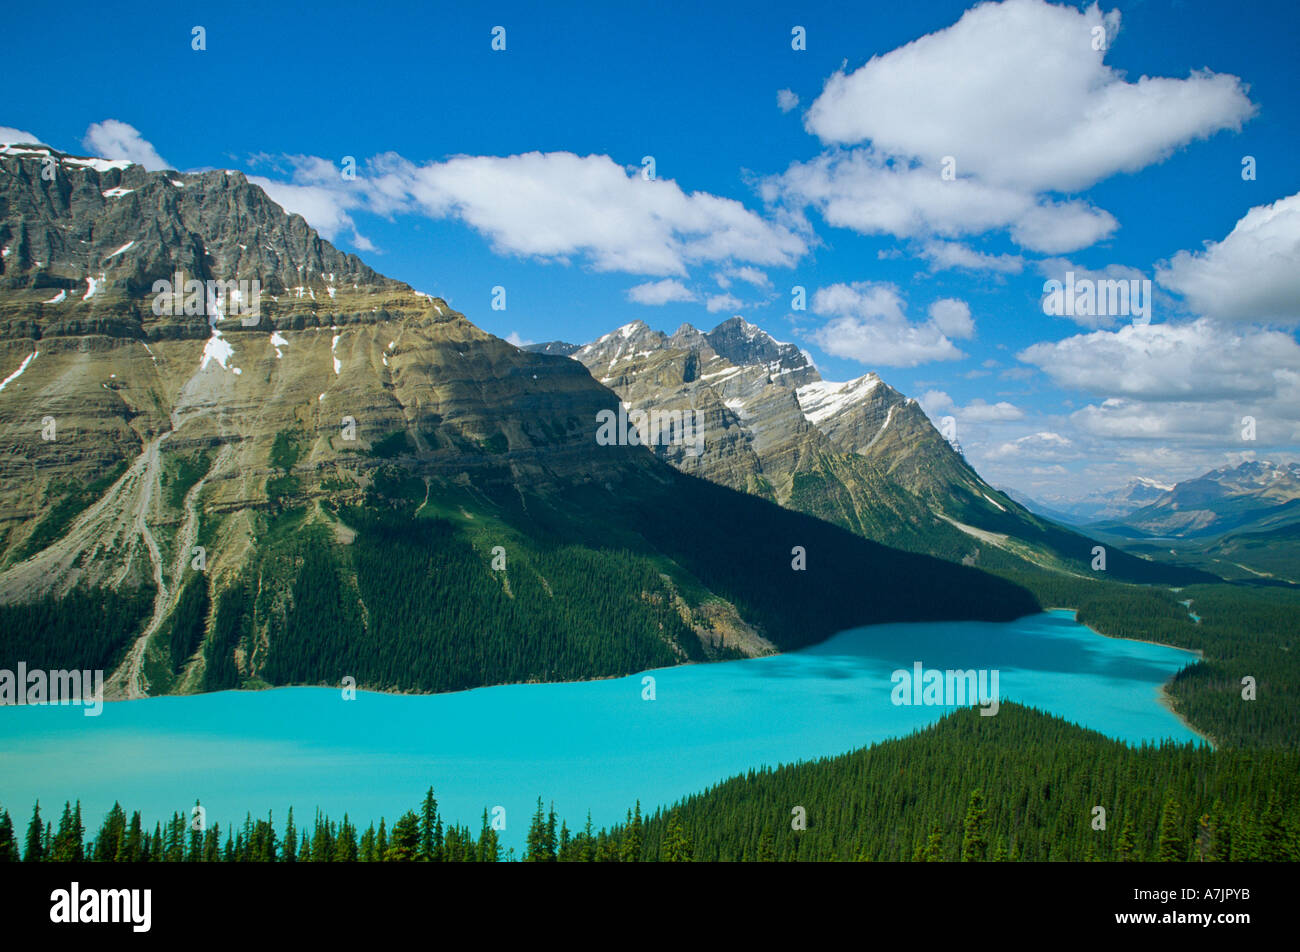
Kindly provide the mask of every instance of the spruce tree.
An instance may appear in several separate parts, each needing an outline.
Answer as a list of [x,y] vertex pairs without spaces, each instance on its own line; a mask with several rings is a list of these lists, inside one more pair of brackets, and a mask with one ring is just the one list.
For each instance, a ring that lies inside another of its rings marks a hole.
[[393,827],[385,857],[387,862],[412,862],[417,860],[418,856],[420,833],[420,818],[413,812],[409,811],[400,817]]
[[24,861],[29,862],[40,862],[44,857],[44,844],[43,840],[44,826],[41,819],[39,807],[39,801],[37,801],[34,810],[28,829]]
[[1187,854],[1182,827],[1182,811],[1181,806],[1172,794],[1166,799],[1161,816],[1157,852],[1157,862],[1180,862],[1186,860]]
[[118,859],[126,831],[126,821],[125,814],[119,803],[115,802],[105,819],[95,840],[93,851],[93,859],[97,862],[112,862]]
[[55,862],[72,862],[77,859],[78,845],[79,840],[76,830],[76,823],[70,804],[65,801],[65,806],[60,819],[59,827],[53,838],[52,850],[48,858]]
[[435,848],[435,835],[440,822],[438,817],[437,804],[432,786],[428,788],[422,807],[420,821],[418,860],[424,862],[435,861],[438,852]]
[[637,862],[641,860],[643,845],[643,825],[639,800],[636,800],[635,815],[630,815],[624,831],[621,846],[619,852],[619,861],[624,862]]
[[116,862],[128,862],[132,863],[141,862],[144,844],[144,838],[141,815],[139,811],[134,811],[129,825],[122,839],[116,858]]
[[477,851],[477,858],[479,862],[497,862],[499,858],[499,841],[496,830],[490,824],[488,811],[485,807],[482,817],[482,826]]
[[690,862],[692,858],[692,845],[684,830],[678,811],[673,810],[669,815],[660,855],[661,860],[665,862]]
[[288,811],[284,836],[285,847],[282,858],[283,862],[290,863],[296,862],[297,836],[293,816],[293,807],[289,806]]
[[976,862],[985,860],[987,855],[987,841],[984,827],[986,810],[983,803],[982,791],[977,789],[971,793],[963,826],[963,837],[961,851],[961,862]]
[[547,823],[541,796],[537,800],[537,807],[532,819],[526,841],[525,862],[544,862],[550,859],[547,852]]
[[15,862],[19,860],[18,850],[12,822],[7,810],[0,814],[0,862]]

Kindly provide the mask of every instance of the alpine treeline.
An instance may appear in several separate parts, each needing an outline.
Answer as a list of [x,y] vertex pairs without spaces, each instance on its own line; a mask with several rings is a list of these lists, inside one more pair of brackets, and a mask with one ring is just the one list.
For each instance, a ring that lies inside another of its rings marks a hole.
[[[1007,703],[994,718],[966,708],[913,735],[833,758],[749,772],[645,817],[638,802],[622,823],[593,832],[590,814],[576,831],[538,800],[521,858],[530,862],[726,861],[1300,861],[1300,752],[1211,750],[1207,745],[1166,743],[1135,748],[1038,711]],[[196,828],[193,811],[145,831],[140,814],[113,807],[96,835],[87,842],[79,805],[65,805],[57,829],[34,809],[22,848],[9,812],[0,812],[0,861],[243,862],[480,862],[516,858],[501,848],[493,817],[485,809],[479,830],[443,821],[431,788],[419,809],[360,832],[346,815],[338,822],[317,814],[310,829],[297,830],[292,808],[280,833],[271,820],[247,817],[240,829]]]

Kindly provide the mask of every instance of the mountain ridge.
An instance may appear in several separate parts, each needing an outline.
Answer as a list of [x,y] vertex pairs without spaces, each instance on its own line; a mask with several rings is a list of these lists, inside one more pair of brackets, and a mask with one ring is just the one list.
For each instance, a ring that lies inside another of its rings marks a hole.
[[[576,360],[521,350],[473,325],[464,315],[345,256],[237,174],[149,172],[135,166],[10,149],[0,156],[0,243],[8,250],[0,298],[0,626],[4,653],[57,667],[106,665],[111,697],[355,679],[360,686],[402,690],[454,690],[482,684],[591,677],[798,647],[855,624],[943,618],[1011,618],[1039,607],[1024,589],[975,571],[874,544],[833,526],[677,472],[643,446],[599,443],[596,423],[620,401]],[[259,280],[263,298],[255,322],[198,296],[194,313],[158,305],[156,285],[178,271],[196,281]],[[78,644],[74,631],[136,632]],[[751,344],[741,330],[718,344],[740,350]],[[48,158],[58,167],[52,182],[40,176]],[[93,615],[106,610],[122,616],[114,626]]]

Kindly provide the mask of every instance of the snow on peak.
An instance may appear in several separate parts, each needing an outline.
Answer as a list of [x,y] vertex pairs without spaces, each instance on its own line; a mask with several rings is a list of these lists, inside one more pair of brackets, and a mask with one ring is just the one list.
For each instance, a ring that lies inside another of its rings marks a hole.
[[797,388],[796,396],[802,412],[807,420],[814,425],[818,425],[834,416],[846,408],[862,400],[880,384],[880,380],[873,372],[847,382],[820,381]]
[[1174,487],[1170,484],[1161,483],[1157,480],[1151,478],[1140,476],[1135,476],[1132,481],[1135,484],[1165,492],[1171,491]]
[[92,168],[96,171],[103,172],[114,170],[124,170],[135,163],[125,159],[115,160],[109,160],[98,158],[92,158],[82,159],[65,157],[61,160],[63,164]]
[[67,296],[66,290],[61,290],[54,297],[43,302],[46,304],[55,304],[63,302]]
[[135,244],[135,240],[131,240],[108,255],[106,256],[106,260],[110,259],[122,254],[131,248]]

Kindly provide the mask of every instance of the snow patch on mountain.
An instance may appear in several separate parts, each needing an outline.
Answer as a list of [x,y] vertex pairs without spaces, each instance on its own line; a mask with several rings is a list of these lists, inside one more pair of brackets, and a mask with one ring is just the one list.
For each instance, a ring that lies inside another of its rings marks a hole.
[[870,373],[846,382],[819,381],[796,388],[796,398],[806,419],[814,425],[818,425],[835,416],[847,407],[859,402],[872,392],[882,382],[875,374]]
[[25,358],[16,371],[12,373],[2,381],[0,381],[0,391],[3,391],[7,385],[18,378],[27,368],[30,363],[39,355],[39,350]]

